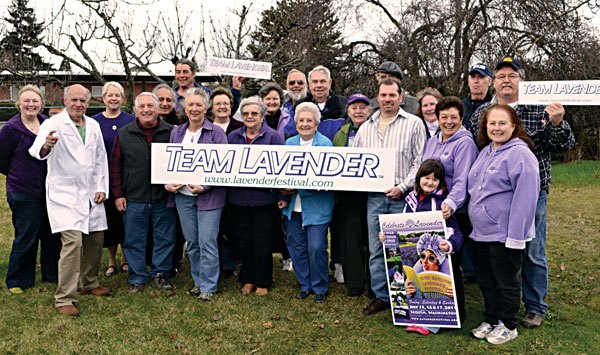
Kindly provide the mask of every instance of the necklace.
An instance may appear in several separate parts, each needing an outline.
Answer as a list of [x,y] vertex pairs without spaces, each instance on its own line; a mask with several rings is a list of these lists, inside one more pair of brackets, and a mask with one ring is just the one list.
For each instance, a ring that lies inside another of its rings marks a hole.
[[21,117],[21,120],[26,128],[28,128],[28,129],[36,134],[37,134],[40,126],[39,122],[36,117],[33,121],[30,121]]

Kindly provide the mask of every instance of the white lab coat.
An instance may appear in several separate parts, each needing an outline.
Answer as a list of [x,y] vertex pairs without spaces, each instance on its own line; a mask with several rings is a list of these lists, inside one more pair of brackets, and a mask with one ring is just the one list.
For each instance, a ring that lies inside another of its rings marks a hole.
[[[78,230],[85,234],[89,232],[107,230],[107,225],[106,215],[103,203],[94,202],[95,192],[102,192],[108,195],[108,166],[106,153],[99,124],[92,118],[85,116],[86,136],[85,146],[75,125],[66,111],[66,109],[42,123],[36,138],[29,151],[32,156],[41,160],[47,159],[48,165],[48,171],[46,181],[46,195],[47,207],[51,228],[53,233],[69,230]],[[44,144],[47,136],[51,130],[55,130],[59,141],[45,158],[40,157],[40,150]]]

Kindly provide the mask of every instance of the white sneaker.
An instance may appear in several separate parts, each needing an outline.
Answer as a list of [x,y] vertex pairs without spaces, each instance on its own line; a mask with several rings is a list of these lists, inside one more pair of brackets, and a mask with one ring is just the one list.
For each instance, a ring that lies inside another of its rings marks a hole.
[[503,344],[510,341],[514,339],[519,335],[516,328],[514,330],[510,330],[500,321],[499,324],[495,326],[493,330],[487,334],[485,338],[489,343],[494,344]]
[[490,324],[486,322],[482,322],[479,326],[471,330],[471,335],[478,339],[484,339],[491,332],[493,328]]
[[282,262],[282,270],[285,271],[292,272],[293,270],[293,266],[291,258],[287,258],[289,259],[284,259]]
[[342,264],[336,263],[334,265],[335,270],[334,271],[334,278],[336,282],[340,284],[344,284],[345,282],[343,272]]

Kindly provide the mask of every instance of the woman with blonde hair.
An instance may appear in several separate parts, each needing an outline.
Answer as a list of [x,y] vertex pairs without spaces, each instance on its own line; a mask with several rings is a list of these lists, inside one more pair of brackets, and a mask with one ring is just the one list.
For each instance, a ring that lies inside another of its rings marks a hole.
[[41,265],[42,281],[58,283],[58,262],[61,246],[60,238],[51,234],[48,218],[45,197],[45,184],[47,169],[46,161],[40,161],[30,156],[28,149],[33,143],[37,135],[41,124],[48,117],[40,113],[44,106],[43,96],[39,88],[33,85],[27,85],[20,89],[15,105],[20,112],[6,122],[0,131],[0,173],[6,175],[6,188],[8,204],[12,212],[12,219],[15,237],[13,241],[6,278],[7,287],[12,294],[19,294],[34,285],[38,243],[41,242],[41,252],[40,259]]
[[[108,159],[110,160],[113,145],[120,128],[135,120],[135,116],[121,111],[121,107],[124,102],[124,89],[119,83],[112,81],[107,83],[103,86],[102,93],[102,97],[103,101],[106,106],[105,111],[92,116],[99,124],[101,130]],[[105,272],[106,277],[112,277],[117,271],[116,254],[118,245],[123,243],[124,237],[123,217],[121,213],[116,210],[114,197],[109,190],[108,198],[104,203],[107,216],[108,229],[104,233],[104,247],[108,249],[108,266]],[[124,254],[121,252],[121,272],[128,272],[128,264]]]

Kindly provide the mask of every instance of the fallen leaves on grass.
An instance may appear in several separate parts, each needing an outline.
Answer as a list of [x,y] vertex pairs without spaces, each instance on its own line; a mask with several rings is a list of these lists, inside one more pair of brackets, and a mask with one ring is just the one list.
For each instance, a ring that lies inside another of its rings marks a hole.
[[273,327],[273,323],[270,321],[268,322],[263,323],[263,327],[266,329],[272,329]]

